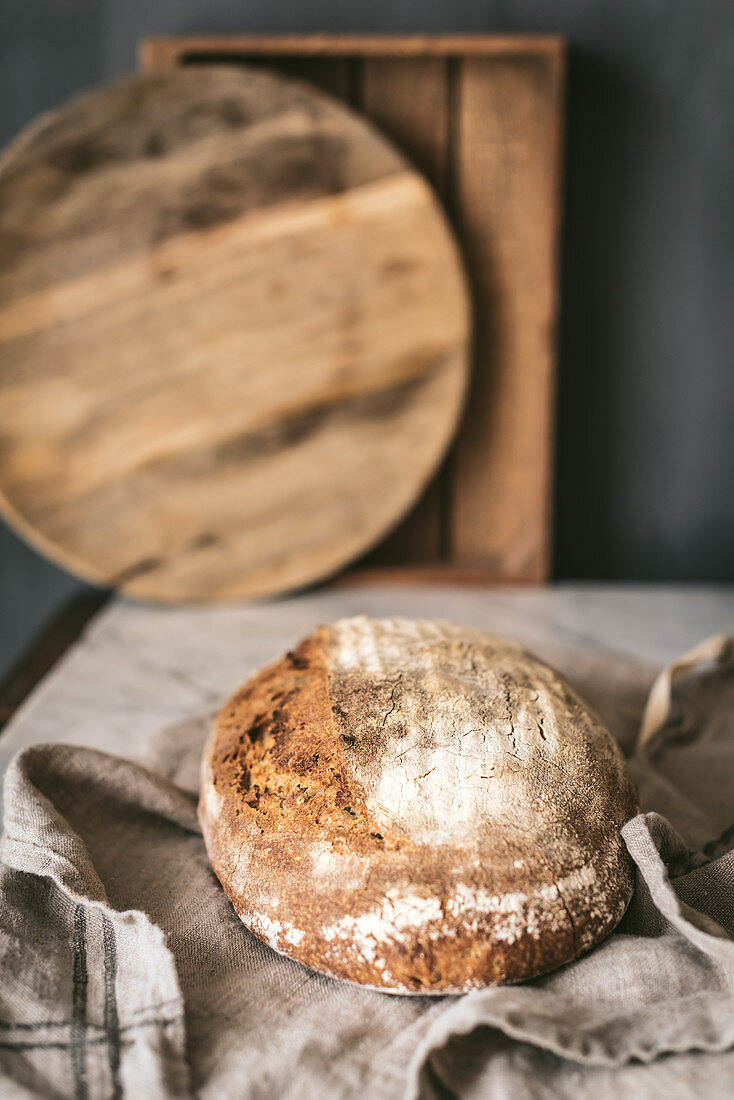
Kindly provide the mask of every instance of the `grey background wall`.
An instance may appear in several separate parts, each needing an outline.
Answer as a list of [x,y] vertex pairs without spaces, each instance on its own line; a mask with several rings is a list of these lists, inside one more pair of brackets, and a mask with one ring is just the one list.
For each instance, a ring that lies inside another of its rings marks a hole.
[[[392,32],[561,32],[569,38],[570,51],[557,476],[555,576],[562,578],[734,581],[734,4],[729,0],[302,0],[273,4],[272,0],[2,0],[0,7],[0,143],[6,142],[35,115],[79,90],[134,68],[136,40],[150,33],[335,31]],[[29,551],[7,528],[0,532],[0,675],[58,606],[84,586]]]

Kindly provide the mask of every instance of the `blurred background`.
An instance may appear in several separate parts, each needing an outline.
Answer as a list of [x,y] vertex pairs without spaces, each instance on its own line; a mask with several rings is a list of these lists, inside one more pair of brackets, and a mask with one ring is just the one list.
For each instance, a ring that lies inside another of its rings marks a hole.
[[[568,37],[570,59],[567,110],[553,578],[698,582],[734,580],[734,8],[730,0],[412,0],[312,0],[276,5],[255,0],[4,0],[0,8],[0,142],[5,143],[41,111],[56,106],[69,95],[136,68],[136,43],[146,35],[203,32],[554,32]],[[83,584],[39,557],[4,526],[0,530],[0,674],[4,673],[63,602],[85,589]]]

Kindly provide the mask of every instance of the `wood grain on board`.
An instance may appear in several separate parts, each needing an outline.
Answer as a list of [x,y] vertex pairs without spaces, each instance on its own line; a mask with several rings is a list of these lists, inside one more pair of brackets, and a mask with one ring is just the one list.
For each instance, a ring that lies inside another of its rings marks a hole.
[[501,36],[312,36],[223,36],[150,39],[141,44],[141,62],[146,69],[164,69],[216,60],[263,64],[311,80],[361,110],[386,132],[426,176],[440,195],[459,234],[471,284],[476,332],[472,386],[457,444],[419,503],[387,540],[367,557],[365,565],[399,566],[441,561],[509,582],[540,582],[549,575],[556,350],[555,337],[564,57],[563,41],[555,37]]
[[136,76],[74,101],[41,120],[9,149],[0,165],[0,501],[10,520],[52,556],[94,580],[153,600],[204,600],[256,596],[285,591],[329,575],[369,547],[405,513],[435,469],[456,425],[467,374],[468,298],[457,251],[439,204],[424,180],[376,130],[312,88],[264,71],[206,67]]
[[519,60],[515,57],[494,60],[491,70],[475,58],[465,60],[458,75],[456,205],[461,238],[477,300],[487,305],[475,311],[475,363],[468,410],[456,447],[451,526],[453,551],[460,560],[484,563],[511,579],[539,580],[547,576],[549,561],[551,432],[554,389],[556,191],[549,186],[548,169],[557,162],[556,74],[543,59]]
[[556,56],[563,51],[563,39],[556,35],[492,35],[470,34],[430,35],[358,35],[317,33],[300,35],[192,35],[149,37],[139,43],[140,66],[146,69],[173,68],[193,58],[224,59],[238,62],[245,58],[266,57],[278,64],[281,58],[307,58],[327,62],[336,58],[401,57],[453,57],[460,60],[465,57]]
[[[410,160],[429,178],[441,197],[446,194],[448,104],[447,97],[447,63],[443,58],[368,58],[364,60],[361,87],[361,107],[365,114],[409,156]],[[435,478],[411,513],[373,554],[373,560],[387,563],[398,561],[423,562],[440,560],[443,548],[444,475]]]

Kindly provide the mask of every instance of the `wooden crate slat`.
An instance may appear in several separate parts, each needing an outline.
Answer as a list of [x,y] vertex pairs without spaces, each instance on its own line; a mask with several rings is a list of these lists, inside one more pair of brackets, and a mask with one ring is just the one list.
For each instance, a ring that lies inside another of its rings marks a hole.
[[540,581],[548,576],[554,387],[558,158],[558,123],[561,74],[555,57],[494,58],[488,64],[475,58],[462,61],[458,78],[455,200],[463,245],[473,285],[475,308],[475,366],[466,416],[456,443],[451,526],[453,560],[481,564],[508,580]]
[[[361,108],[367,117],[404,151],[409,158],[426,176],[440,195],[445,198],[447,177],[448,111],[447,64],[446,59],[437,57],[381,58],[367,57],[364,62]],[[442,483],[443,470],[433,480],[416,505],[395,530],[368,558],[369,564],[422,563],[440,560],[444,542],[444,495]]]
[[288,55],[330,57],[356,56],[367,57],[484,57],[542,54],[556,56],[564,50],[564,39],[557,35],[493,35],[471,34],[441,35],[368,35],[309,34],[297,35],[229,35],[151,36],[139,44],[139,60],[142,68],[151,69],[168,67],[210,54],[213,58],[264,55],[275,57]]

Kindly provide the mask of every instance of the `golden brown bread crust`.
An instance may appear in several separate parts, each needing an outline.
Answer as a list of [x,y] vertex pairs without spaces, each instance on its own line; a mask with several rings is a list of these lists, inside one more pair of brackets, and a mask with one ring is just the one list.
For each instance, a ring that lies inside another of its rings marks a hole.
[[604,937],[621,918],[631,893],[633,872],[618,830],[636,810],[635,793],[618,750],[600,724],[557,676],[518,647],[476,632],[430,623],[350,621],[319,628],[288,655],[257,673],[221,710],[205,753],[199,814],[212,865],[244,923],[274,948],[317,970],[394,992],[445,993],[531,977],[569,961]]

